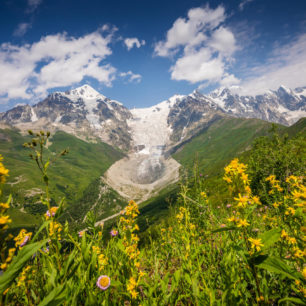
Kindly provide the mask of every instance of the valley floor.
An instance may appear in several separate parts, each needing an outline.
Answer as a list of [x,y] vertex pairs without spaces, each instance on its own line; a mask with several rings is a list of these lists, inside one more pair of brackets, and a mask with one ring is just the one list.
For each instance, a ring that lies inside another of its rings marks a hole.
[[122,196],[128,199],[134,199],[138,202],[142,202],[148,199],[169,184],[175,182],[179,180],[179,171],[180,165],[177,161],[172,158],[162,159],[163,166],[163,170],[160,177],[151,183],[144,184],[136,182],[135,177],[135,172],[139,165],[142,161],[137,154],[130,154],[129,156],[118,161],[111,166],[108,170],[105,175],[105,182],[114,189]]

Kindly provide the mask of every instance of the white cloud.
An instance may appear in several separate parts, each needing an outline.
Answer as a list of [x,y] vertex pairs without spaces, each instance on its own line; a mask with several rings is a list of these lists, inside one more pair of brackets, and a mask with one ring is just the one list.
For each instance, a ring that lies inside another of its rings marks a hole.
[[31,27],[32,26],[31,23],[20,23],[14,31],[13,34],[15,36],[23,36]]
[[176,63],[170,68],[172,80],[185,80],[191,83],[203,82],[214,83],[220,82],[228,76],[226,70],[229,63],[233,61],[232,55],[237,49],[236,41],[234,35],[229,28],[225,27],[223,23],[226,19],[225,11],[223,6],[219,6],[215,9],[211,9],[207,6],[203,8],[194,8],[189,10],[186,18],[178,18],[173,25],[168,31],[164,41],[159,41],[155,46],[155,55],[165,57],[175,57]]
[[141,82],[142,76],[139,74],[135,74],[131,71],[127,71],[129,72],[123,72],[119,74],[122,78],[126,78],[128,81],[129,82],[133,82],[137,83]]
[[242,11],[244,9],[245,5],[255,0],[242,0],[239,5],[239,10]]
[[92,77],[109,87],[115,77],[116,68],[102,61],[112,53],[109,45],[112,39],[112,34],[105,34],[101,29],[94,32],[78,38],[70,37],[65,33],[50,35],[43,37],[36,43],[18,46],[7,43],[0,45],[0,71],[6,72],[0,74],[0,97],[10,99],[14,98],[35,99],[43,97],[47,94],[47,90],[56,87],[69,86],[82,81],[85,76]]
[[143,40],[139,41],[138,38],[126,38],[124,41],[125,44],[129,52],[129,50],[131,50],[135,45],[135,47],[139,48],[144,45],[145,45],[145,40]]
[[204,8],[195,8],[188,10],[188,19],[182,18],[178,18],[174,23],[172,27],[168,31],[166,36],[166,40],[158,42],[155,46],[155,55],[162,56],[166,57],[174,54],[179,51],[178,47],[183,46],[196,46],[200,44],[207,39],[205,32],[213,29],[226,19],[225,12],[223,6],[219,6],[214,10],[207,6]]
[[28,0],[28,5],[27,12],[30,13],[34,12],[39,5],[41,4],[42,0]]
[[220,58],[212,58],[210,50],[207,48],[203,48],[198,51],[186,55],[180,58],[176,61],[175,65],[171,67],[171,79],[176,80],[187,80],[191,83],[195,83],[203,81],[218,81],[222,77],[224,69],[224,64]]
[[221,27],[214,31],[211,36],[211,40],[207,43],[213,49],[219,51],[222,55],[226,56],[230,56],[235,52],[237,48],[234,35],[233,34],[230,30],[226,28],[221,26]]
[[220,85],[227,87],[231,87],[230,86],[239,84],[241,81],[232,74],[228,74],[226,73],[223,77],[221,81],[220,80]]
[[267,62],[250,70],[252,71],[241,85],[241,89],[242,93],[256,94],[260,94],[269,89],[277,89],[281,84],[291,88],[293,88],[306,85],[306,79],[305,81],[306,71],[306,34],[301,34],[288,44],[281,46],[276,46]]

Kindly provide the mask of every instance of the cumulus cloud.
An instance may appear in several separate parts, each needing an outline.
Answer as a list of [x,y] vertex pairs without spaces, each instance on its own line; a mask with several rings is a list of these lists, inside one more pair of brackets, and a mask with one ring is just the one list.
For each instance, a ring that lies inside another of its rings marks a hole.
[[191,83],[203,82],[214,83],[219,82],[226,77],[226,69],[230,62],[233,61],[232,55],[237,49],[236,41],[234,35],[231,30],[223,25],[226,18],[225,10],[223,6],[219,6],[215,9],[212,9],[208,6],[201,8],[194,8],[189,10],[186,18],[178,18],[167,32],[165,40],[158,42],[155,46],[154,51],[156,56],[175,58],[175,64],[170,68],[172,80],[185,80]]
[[19,37],[19,36],[23,36],[31,27],[32,26],[31,23],[20,23],[15,30],[14,29],[13,35]]
[[281,84],[291,88],[302,86],[305,86],[306,66],[306,34],[301,34],[290,42],[282,46],[275,47],[270,56],[267,62],[250,70],[250,72],[245,81],[241,83],[241,89],[242,93],[256,94],[260,94],[269,89],[277,89]]
[[209,48],[203,48],[193,53],[187,54],[177,60],[174,66],[171,67],[171,78],[174,80],[187,80],[192,83],[200,82],[204,80],[217,81],[222,77],[224,69],[224,65],[220,57],[218,58],[211,58],[211,54]]
[[124,41],[125,44],[128,50],[128,51],[132,49],[134,46],[138,48],[140,48],[140,47],[145,45],[145,40],[138,40],[138,38],[126,38]]
[[135,74],[131,71],[127,71],[129,72],[123,72],[119,74],[121,77],[127,79],[128,82],[132,82],[139,83],[141,81],[142,77],[140,74]]
[[105,85],[110,87],[115,75],[116,69],[109,64],[104,62],[105,58],[112,53],[109,45],[112,41],[113,33],[106,33],[99,29],[92,33],[77,38],[69,36],[65,33],[50,35],[43,37],[37,42],[32,43],[19,46],[6,43],[0,45],[0,71],[4,71],[5,73],[0,74],[0,97],[4,99],[22,98],[25,99],[37,99],[43,97],[47,94],[47,90],[56,87],[70,86],[83,80],[86,76],[94,78]]

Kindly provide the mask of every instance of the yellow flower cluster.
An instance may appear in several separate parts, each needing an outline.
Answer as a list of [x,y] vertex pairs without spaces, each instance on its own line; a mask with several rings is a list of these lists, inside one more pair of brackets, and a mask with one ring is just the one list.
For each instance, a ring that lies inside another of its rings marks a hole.
[[32,232],[28,232],[24,229],[21,229],[17,237],[14,238],[15,242],[15,246],[21,248],[30,240],[32,236]]
[[245,208],[249,205],[254,204],[261,205],[259,198],[256,196],[252,196],[252,192],[250,186],[250,182],[248,176],[245,172],[248,167],[244,164],[239,162],[239,160],[235,157],[225,169],[225,174],[223,178],[226,181],[235,185],[237,190],[238,196],[233,198],[237,202],[236,204],[238,208]]
[[4,263],[1,264],[0,267],[2,270],[7,270],[5,269],[9,266],[8,265],[11,261],[13,256],[14,256],[16,249],[14,248],[10,248],[8,251],[8,255]]
[[250,225],[246,219],[244,219],[237,217],[233,216],[227,219],[230,222],[232,222],[236,224],[238,228],[239,227],[246,227]]
[[270,183],[272,187],[272,188],[269,192],[269,194],[274,194],[276,190],[280,192],[282,192],[284,190],[280,185],[280,181],[276,179],[276,176],[274,175],[270,175],[270,176],[266,178],[266,181],[270,182]]
[[138,283],[134,277],[131,277],[128,282],[127,287],[127,291],[132,295],[130,296],[134,299],[136,299],[138,295],[137,288]]
[[100,273],[106,265],[107,265],[108,261],[107,257],[102,253],[100,248],[97,246],[92,246],[92,251],[97,254],[99,269]]
[[232,160],[229,165],[224,168],[225,172],[225,174],[223,178],[226,182],[231,183],[232,183],[235,178],[240,177],[241,177],[242,181],[247,185],[249,182],[248,176],[245,172],[247,167],[245,164],[239,162],[238,158],[236,158]]
[[25,282],[27,277],[27,273],[31,268],[31,266],[28,266],[24,268],[19,278],[18,277],[17,287],[19,287],[24,286],[25,288]]
[[8,175],[9,170],[5,168],[2,162],[3,158],[1,154],[0,155],[0,182],[1,184],[5,183],[6,179],[6,178]]
[[306,187],[303,183],[303,177],[297,178],[299,177],[293,176],[291,176],[286,179],[286,180],[290,185],[292,190],[291,193],[291,197],[295,204],[294,203],[295,206],[305,208],[306,206]]
[[180,224],[182,222],[186,213],[186,208],[181,206],[179,209],[179,212],[176,216],[176,218]]
[[51,207],[50,210],[47,211],[45,215],[46,220],[50,219],[50,218],[54,217],[59,207]]
[[52,221],[49,225],[49,236],[53,239],[61,240],[61,233],[62,229],[63,229],[61,224],[55,221]]
[[137,204],[132,200],[131,200],[125,210],[125,214],[120,218],[120,222],[122,225],[122,233],[123,244],[125,248],[125,251],[132,265],[131,270],[132,275],[127,284],[127,289],[133,299],[136,299],[138,295],[137,288],[139,281],[143,277],[144,273],[140,269],[140,265],[139,258],[140,252],[138,248],[139,236],[134,232],[140,229],[136,223],[136,217],[138,216],[139,212]]
[[[6,212],[9,208],[9,203],[0,203],[0,234],[3,234],[6,229],[8,228],[8,224],[12,222],[12,221],[8,215],[6,215]],[[3,164],[2,163],[3,158],[0,154],[0,184],[5,182],[5,179],[8,174],[9,170],[5,168]],[[0,190],[0,196],[1,194],[1,188]]]

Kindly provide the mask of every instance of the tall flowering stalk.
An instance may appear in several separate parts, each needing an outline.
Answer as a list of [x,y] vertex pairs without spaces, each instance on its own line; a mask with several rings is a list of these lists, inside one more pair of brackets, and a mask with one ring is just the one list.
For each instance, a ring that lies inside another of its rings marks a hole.
[[[7,235],[7,230],[9,226],[9,225],[12,221],[7,212],[10,206],[10,198],[11,200],[10,196],[6,203],[0,202],[0,269],[2,270],[6,270],[8,266],[11,261],[15,251],[15,248],[11,248],[7,251],[7,242],[13,237],[11,234]],[[4,184],[8,175],[9,170],[6,168],[2,162],[3,158],[0,154],[0,197],[2,193],[1,186],[3,184]]]
[[133,299],[136,299],[139,294],[137,290],[138,285],[143,275],[142,271],[140,269],[140,263],[139,258],[140,252],[138,248],[139,237],[136,233],[139,229],[139,228],[136,222],[136,219],[139,213],[138,207],[135,201],[131,200],[125,210],[124,215],[120,218],[121,230],[121,234],[125,251],[131,265],[131,276],[127,283],[127,289]]

